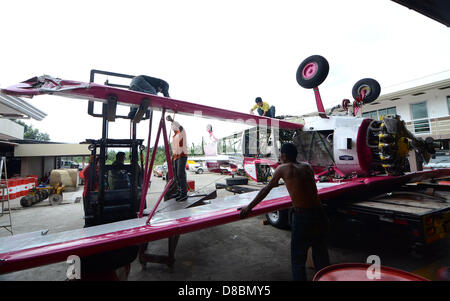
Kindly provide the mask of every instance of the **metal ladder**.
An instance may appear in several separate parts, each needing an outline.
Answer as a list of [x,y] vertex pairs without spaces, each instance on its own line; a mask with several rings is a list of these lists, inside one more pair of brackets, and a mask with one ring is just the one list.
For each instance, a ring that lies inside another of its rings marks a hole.
[[[1,157],[0,164],[0,191],[2,190],[3,191],[2,195],[2,199],[0,201],[1,204],[0,209],[0,228],[3,228],[9,232],[13,235],[12,225],[10,201],[8,181],[7,178],[6,157]],[[10,224],[3,224],[2,219],[1,219],[4,215],[8,215],[9,223]],[[3,173],[5,178],[2,182],[2,172]],[[7,208],[5,207],[5,203],[7,203]],[[6,196],[6,199],[3,198]]]

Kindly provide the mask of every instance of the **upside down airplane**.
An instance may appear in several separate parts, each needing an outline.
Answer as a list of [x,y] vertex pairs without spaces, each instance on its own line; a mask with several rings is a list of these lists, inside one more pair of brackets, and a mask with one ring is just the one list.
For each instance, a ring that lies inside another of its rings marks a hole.
[[[171,208],[160,202],[174,182],[164,115],[171,112],[195,116],[200,110],[203,117],[238,122],[250,121],[261,127],[268,127],[294,131],[298,137],[320,124],[327,125],[326,133],[334,133],[334,159],[329,166],[317,165],[318,176],[325,174],[336,174],[333,181],[317,183],[319,197],[323,200],[332,200],[337,197],[366,193],[387,191],[396,185],[429,179],[450,177],[450,169],[415,172],[406,172],[405,159],[409,150],[413,147],[425,157],[431,152],[429,145],[405,131],[399,118],[395,116],[384,123],[366,118],[351,116],[342,117],[325,115],[318,87],[325,79],[328,73],[328,63],[322,56],[311,56],[302,62],[297,71],[297,81],[303,87],[314,90],[320,117],[314,123],[302,125],[298,123],[241,113],[104,85],[59,79],[48,76],[35,77],[0,91],[5,94],[21,97],[32,97],[42,95],[54,95],[103,102],[103,138],[98,140],[87,140],[94,158],[100,147],[100,177],[104,176],[106,147],[133,146],[132,161],[137,162],[138,150],[143,150],[142,141],[135,139],[108,139],[106,126],[116,118],[115,111],[118,104],[139,107],[136,116],[130,121],[134,124],[140,121],[150,111],[148,118],[152,121],[154,109],[162,112],[157,130],[154,151],[150,156],[150,140],[152,132],[152,122],[149,123],[149,134],[142,185],[136,185],[138,176],[132,177],[133,191],[108,191],[100,180],[98,191],[89,191],[85,205],[85,228],[56,233],[50,233],[39,231],[0,238],[0,273],[6,273],[48,264],[64,261],[72,254],[83,258],[104,258],[118,265],[129,263],[136,258],[137,251],[134,246],[156,240],[178,236],[182,234],[239,220],[239,209],[250,202],[256,194],[255,192],[215,199],[194,206]],[[149,212],[148,217],[143,216],[157,147],[161,135],[164,142],[169,174],[169,181],[153,208]],[[272,190],[264,201],[254,208],[251,215],[259,215],[291,207],[291,200],[284,185]],[[373,101],[379,95],[379,86],[372,80],[362,80],[354,87],[355,111],[365,102]],[[129,250],[124,260],[101,255],[112,254],[119,250]],[[136,164],[130,168],[136,170]],[[93,176],[97,176],[92,168]],[[299,148],[304,147],[300,142]]]

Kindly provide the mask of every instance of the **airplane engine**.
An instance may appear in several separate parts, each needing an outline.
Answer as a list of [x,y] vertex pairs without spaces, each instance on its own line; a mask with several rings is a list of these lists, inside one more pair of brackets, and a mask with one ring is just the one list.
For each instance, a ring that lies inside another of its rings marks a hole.
[[434,142],[433,138],[429,137],[424,140],[416,137],[406,128],[405,124],[398,115],[387,115],[381,121],[374,120],[370,123],[367,135],[367,144],[374,154],[377,154],[380,160],[381,166],[387,174],[400,175],[409,169],[408,158],[410,151],[414,150],[422,162],[428,163],[430,159],[431,155],[435,153]]

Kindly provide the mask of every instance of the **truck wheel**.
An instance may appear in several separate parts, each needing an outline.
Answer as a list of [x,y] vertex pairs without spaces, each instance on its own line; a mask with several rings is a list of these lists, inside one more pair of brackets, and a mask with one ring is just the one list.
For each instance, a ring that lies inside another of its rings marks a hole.
[[272,212],[266,214],[266,217],[270,224],[275,227],[281,229],[288,229],[290,228],[289,221],[289,211],[290,210],[286,209],[285,210],[281,210]]
[[363,103],[366,104],[370,103],[377,99],[380,94],[381,90],[380,84],[375,80],[371,78],[364,78],[355,83],[355,84],[352,89],[352,96],[356,99],[361,97],[362,90],[366,93],[363,99]]
[[203,169],[199,168],[201,169],[199,169],[195,172],[198,174],[202,174],[203,173]]
[[63,196],[59,194],[51,194],[49,197],[49,201],[52,206],[61,204],[63,200]]
[[244,177],[236,177],[232,178],[227,178],[226,180],[226,184],[230,186],[235,185],[247,185],[248,183],[248,178]]
[[328,74],[329,70],[329,65],[327,60],[323,57],[319,55],[314,55],[305,59],[300,65],[297,70],[296,77],[298,84],[302,87],[308,89],[314,88],[319,86],[326,78]]

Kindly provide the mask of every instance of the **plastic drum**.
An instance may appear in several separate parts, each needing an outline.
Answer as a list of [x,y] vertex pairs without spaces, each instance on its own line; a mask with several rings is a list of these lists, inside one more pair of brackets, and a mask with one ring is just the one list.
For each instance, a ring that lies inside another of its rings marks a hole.
[[420,276],[404,271],[384,266],[380,266],[381,279],[369,279],[366,274],[368,269],[373,264],[361,263],[346,263],[344,264],[338,264],[329,266],[317,272],[312,281],[429,281],[429,280]]
[[17,195],[17,186],[19,185],[19,181],[15,179],[9,179],[8,182],[9,197],[10,199],[14,199],[20,196]]

